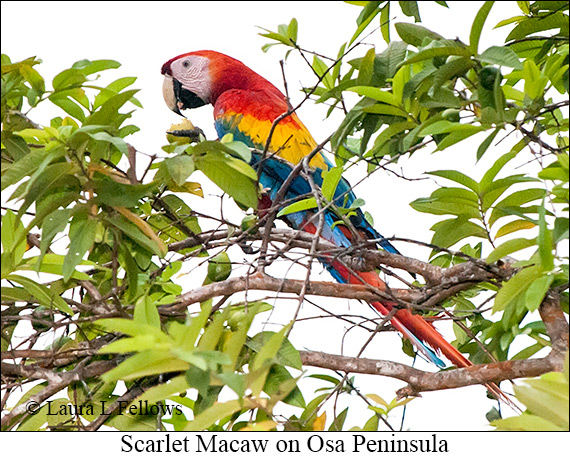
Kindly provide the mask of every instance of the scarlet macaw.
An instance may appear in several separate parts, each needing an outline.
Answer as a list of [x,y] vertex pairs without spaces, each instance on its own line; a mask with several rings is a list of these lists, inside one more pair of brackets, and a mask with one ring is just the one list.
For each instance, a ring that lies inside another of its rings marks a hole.
[[[274,85],[239,61],[220,53],[212,51],[196,51],[173,57],[162,66],[162,73],[165,77],[163,88],[164,98],[169,108],[180,115],[180,110],[198,107],[209,103],[214,106],[215,127],[220,138],[229,133],[252,148],[264,149],[272,124],[277,117],[288,111],[289,106],[285,97]],[[318,145],[294,112],[282,120],[275,127],[268,151],[280,159],[269,158],[259,170],[260,182],[273,199],[294,166],[318,146]],[[466,367],[473,364],[441,336],[432,324],[405,308],[399,308],[391,320],[392,325],[413,343],[418,351],[439,367],[446,366],[436,353],[441,353],[457,367]],[[349,247],[355,236],[378,240],[381,247],[390,252],[397,253],[394,247],[380,236],[358,209],[350,221],[357,231],[358,236],[341,224],[333,224],[338,218],[333,211],[325,211],[325,226],[321,236],[338,246]],[[323,263],[337,281],[345,283],[360,284],[365,282],[381,290],[386,290],[386,285],[375,272],[353,272],[337,260],[324,258]],[[312,210],[306,210],[285,216],[287,223],[294,228],[315,234],[317,219]],[[354,195],[348,182],[342,178],[337,188],[335,198],[337,206],[349,207],[354,202]],[[314,180],[318,186],[322,183],[321,173],[331,168],[331,164],[320,151],[311,159],[310,164],[314,169]],[[286,197],[291,198],[311,193],[310,187],[306,179],[296,178],[290,186]],[[370,303],[384,317],[397,305],[392,301]],[[254,155],[252,166],[259,160],[259,155]],[[493,390],[497,389],[502,396],[496,385],[487,385]]]

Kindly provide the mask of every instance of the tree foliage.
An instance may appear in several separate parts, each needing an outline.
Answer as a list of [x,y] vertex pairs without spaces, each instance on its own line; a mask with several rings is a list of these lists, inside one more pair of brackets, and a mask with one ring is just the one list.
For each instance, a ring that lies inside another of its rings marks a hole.
[[[329,142],[337,165],[324,179],[322,191],[267,211],[258,208],[259,188],[249,148],[230,137],[208,142],[190,122],[170,127],[169,142],[142,173],[137,167],[137,150],[127,139],[140,128],[127,122],[139,104],[134,77],[123,77],[99,87],[96,76],[121,66],[113,60],[83,60],[55,75],[49,87],[40,72],[40,59],[33,57],[17,63],[2,54],[2,192],[6,192],[2,209],[2,358],[3,408],[16,386],[26,386],[25,393],[2,419],[3,429],[97,429],[103,425],[121,430],[274,430],[343,430],[350,410],[336,411],[328,419],[323,407],[341,395],[356,394],[371,412],[353,429],[374,430],[390,427],[390,412],[411,401],[400,397],[442,387],[415,384],[409,366],[400,371],[409,388],[390,401],[373,392],[363,396],[350,372],[393,376],[390,365],[374,364],[376,371],[356,357],[333,372],[312,372],[321,385],[309,400],[299,387],[306,366],[335,367],[335,356],[299,351],[288,337],[294,322],[284,323],[280,332],[261,331],[253,324],[278,304],[273,299],[246,300],[238,293],[252,289],[297,294],[300,304],[308,294],[369,299],[372,293],[356,286],[310,282],[311,262],[330,245],[272,225],[273,218],[332,201],[341,174],[356,163],[366,163],[370,180],[378,168],[389,170],[424,147],[437,153],[460,144],[466,160],[477,160],[484,169],[480,179],[451,169],[425,171],[442,184],[429,195],[419,196],[409,203],[414,210],[433,215],[432,240],[415,240],[431,248],[429,259],[413,259],[360,246],[358,252],[337,252],[346,262],[404,269],[419,276],[413,285],[390,291],[398,301],[421,312],[454,317],[455,346],[477,364],[512,361],[517,371],[499,363],[495,378],[480,379],[458,370],[432,374],[449,376],[449,387],[543,374],[514,389],[517,397],[529,409],[522,416],[493,423],[503,429],[568,429],[567,409],[559,409],[558,398],[568,398],[568,371],[559,374],[568,344],[568,127],[568,2],[517,2],[520,13],[493,26],[511,28],[504,44],[481,49],[481,37],[493,2],[485,2],[475,17],[466,43],[423,27],[418,2],[351,2],[361,9],[354,32],[332,58],[302,48],[297,20],[260,34],[270,40],[263,51],[277,45],[304,58],[317,80],[304,90],[308,99],[345,113]],[[200,228],[213,216],[196,212],[189,205],[204,193],[193,175],[198,169],[247,212],[242,221],[222,219],[215,231]],[[293,247],[308,253],[308,272],[304,281],[269,277],[262,267],[278,259],[288,259]],[[208,263],[202,285],[185,292],[178,272]],[[239,245],[250,260],[247,276],[237,276],[227,249]],[[34,116],[38,105],[52,103],[62,112],[43,126]],[[376,338],[387,322],[362,319],[356,322]],[[176,411],[151,413],[139,407],[143,403],[178,406]],[[374,46],[364,46],[363,39],[375,28],[381,32]],[[281,404],[291,405],[296,411],[285,417],[278,413]],[[34,399],[41,409],[32,416],[25,406]],[[48,400],[66,413],[48,415]],[[398,8],[407,20],[390,23]],[[344,212],[345,216],[365,202],[358,200]],[[530,358],[543,349],[549,352],[544,358]],[[140,405],[124,415],[124,404]],[[27,339],[13,337],[24,329]],[[406,342],[403,350],[415,356]]]

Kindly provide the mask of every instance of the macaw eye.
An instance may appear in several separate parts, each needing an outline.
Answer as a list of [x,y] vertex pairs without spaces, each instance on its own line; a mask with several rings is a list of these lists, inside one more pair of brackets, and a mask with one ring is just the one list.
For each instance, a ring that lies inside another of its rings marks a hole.
[[188,68],[190,66],[190,62],[188,60],[184,60],[182,64],[184,68]]

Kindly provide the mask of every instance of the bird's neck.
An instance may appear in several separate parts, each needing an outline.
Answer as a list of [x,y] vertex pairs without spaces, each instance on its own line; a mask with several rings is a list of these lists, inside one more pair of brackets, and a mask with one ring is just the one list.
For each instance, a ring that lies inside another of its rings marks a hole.
[[249,90],[253,91],[262,90],[272,93],[285,100],[284,95],[272,84],[264,78],[245,66],[246,65],[231,66],[219,67],[211,69],[212,78],[215,82],[213,85],[210,100],[211,104],[215,104],[218,98],[225,92],[229,90]]

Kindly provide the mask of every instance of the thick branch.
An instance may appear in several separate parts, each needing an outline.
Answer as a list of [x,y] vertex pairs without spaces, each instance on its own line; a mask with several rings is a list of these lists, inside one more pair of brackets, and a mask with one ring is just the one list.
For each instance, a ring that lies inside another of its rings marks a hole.
[[564,355],[569,349],[569,325],[560,306],[560,295],[550,292],[543,301],[539,309],[542,321],[544,322],[547,332],[551,340],[552,348],[551,356],[557,359],[560,366],[563,362]]
[[315,281],[307,283],[303,280],[278,279],[264,274],[259,273],[251,276],[234,278],[204,286],[181,295],[179,299],[173,304],[160,306],[158,311],[163,315],[177,314],[181,310],[194,303],[202,302],[213,297],[229,295],[249,290],[260,290],[298,294],[306,287],[306,294],[333,297],[356,299],[361,299],[367,301],[376,301],[380,299],[397,299],[403,301],[409,301],[412,293],[408,290],[396,289],[391,290],[391,295],[379,291],[373,292],[368,285],[354,285]]
[[86,367],[80,364],[72,371],[60,373],[34,366],[29,366],[4,363],[1,364],[1,370],[3,375],[23,377],[29,380],[35,380],[42,379],[48,381],[48,385],[38,393],[32,396],[25,402],[15,407],[1,419],[1,424],[2,428],[7,428],[16,425],[16,422],[11,423],[13,419],[27,413],[27,406],[32,402],[40,404],[75,381],[82,381],[88,378],[99,376],[110,370],[116,366],[117,361],[100,361],[92,363]]
[[[511,268],[501,268],[489,265],[478,259],[473,259],[446,269],[415,259],[400,255],[378,250],[374,247],[369,247],[370,243],[348,248],[340,248],[319,237],[314,247],[315,255],[328,255],[337,258],[343,263],[358,271],[371,270],[381,265],[406,271],[420,275],[426,279],[427,285],[423,295],[424,300],[435,294],[443,294],[442,299],[447,299],[450,295],[444,291],[453,287],[453,294],[472,287],[473,283],[507,279],[513,273]],[[228,237],[228,231],[199,234],[194,238],[171,244],[169,250],[174,251],[222,240],[224,244],[240,242],[246,240],[256,240],[263,239],[266,232],[263,228],[255,234],[249,234],[236,230],[233,237]],[[304,232],[285,229],[272,229],[269,234],[269,240],[278,243],[285,243],[288,247],[310,250],[315,242],[315,236]],[[418,295],[418,300],[423,298]]]
[[493,382],[499,382],[503,380],[537,376],[550,371],[559,371],[560,367],[553,358],[549,356],[540,359],[518,360],[476,365],[469,367],[432,373],[416,369],[403,364],[390,361],[348,357],[316,352],[300,351],[301,359],[304,365],[312,366],[350,373],[372,374],[396,378],[409,384],[398,391],[398,397],[413,396],[421,392],[448,389]]

